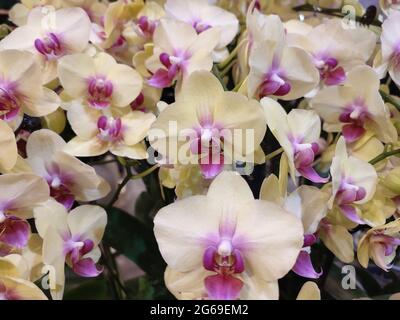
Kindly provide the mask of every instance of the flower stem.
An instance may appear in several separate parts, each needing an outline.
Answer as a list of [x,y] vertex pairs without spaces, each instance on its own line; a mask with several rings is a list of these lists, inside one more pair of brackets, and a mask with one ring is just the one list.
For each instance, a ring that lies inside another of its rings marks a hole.
[[400,101],[395,99],[394,97],[387,93],[382,90],[379,90],[379,92],[385,102],[388,103],[392,104],[396,109],[400,111]]
[[368,162],[373,165],[374,165],[383,160],[387,158],[388,157],[400,154],[400,149],[395,149],[395,150],[384,152],[376,157],[370,161]]
[[232,51],[226,59],[222,62],[217,65],[220,70],[222,70],[226,68],[236,56],[238,51],[240,48],[245,42],[245,40],[242,40]]
[[214,64],[212,70],[212,72],[217,78],[220,82],[223,87],[224,91],[228,91],[228,90],[225,83],[224,82],[223,77],[220,72],[220,71],[217,66],[218,65]]
[[272,152],[265,157],[265,161],[271,160],[272,159],[276,156],[277,156],[283,152],[284,151],[283,148],[280,148]]
[[130,177],[132,178],[129,178],[133,180],[140,179],[147,176],[160,167],[160,165],[158,164],[156,164],[144,171],[136,175]]

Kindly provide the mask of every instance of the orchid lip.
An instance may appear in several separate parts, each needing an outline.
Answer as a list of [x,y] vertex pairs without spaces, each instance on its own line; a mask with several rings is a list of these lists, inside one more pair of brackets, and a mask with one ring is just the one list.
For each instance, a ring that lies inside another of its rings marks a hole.
[[34,41],[34,45],[37,51],[44,56],[49,60],[57,59],[63,55],[63,51],[61,43],[59,38],[56,34],[52,33],[48,33],[44,38],[40,39],[39,38]]

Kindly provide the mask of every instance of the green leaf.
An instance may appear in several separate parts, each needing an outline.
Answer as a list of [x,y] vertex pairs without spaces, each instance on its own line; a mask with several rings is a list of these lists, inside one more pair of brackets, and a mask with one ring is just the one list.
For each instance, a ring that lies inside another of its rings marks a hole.
[[119,253],[124,255],[134,262],[151,277],[162,278],[166,266],[162,257],[158,249],[158,247],[152,228],[150,228],[136,218],[121,210],[113,207],[108,213],[108,222],[104,237],[104,242],[118,251]]

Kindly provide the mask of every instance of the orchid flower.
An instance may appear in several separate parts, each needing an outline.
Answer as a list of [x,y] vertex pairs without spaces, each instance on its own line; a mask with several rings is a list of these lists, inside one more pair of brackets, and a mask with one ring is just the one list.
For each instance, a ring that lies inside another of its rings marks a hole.
[[74,99],[83,98],[86,103],[91,107],[97,109],[103,109],[111,106],[120,107],[126,107],[138,96],[142,89],[142,80],[139,74],[130,67],[122,64],[118,64],[113,57],[105,53],[99,53],[94,59],[86,54],[78,54],[66,56],[59,60],[58,72],[61,83],[68,95]]
[[398,219],[384,225],[378,226],[368,230],[364,236],[361,239],[358,245],[357,255],[360,263],[364,268],[368,268],[368,262],[371,257],[375,264],[385,271],[388,271],[391,267],[390,263],[393,261],[396,255],[396,250],[400,243],[400,220]]
[[0,259],[0,300],[47,300],[47,298],[43,292],[32,282],[27,279],[28,271],[28,266],[21,256],[17,254],[13,254]]
[[377,173],[372,165],[353,156],[348,156],[345,141],[342,136],[338,142],[336,148],[335,155],[332,161],[331,169],[332,181],[332,195],[329,201],[329,208],[332,209],[333,205],[337,206],[342,214],[349,220],[358,224],[366,224],[360,215],[360,209],[355,205],[367,203],[374,195],[377,183]]
[[290,173],[294,181],[297,176],[302,176],[316,183],[326,183],[330,178],[320,177],[313,167],[314,160],[319,151],[318,139],[320,138],[321,128],[321,120],[315,112],[310,110],[294,109],[287,114],[279,103],[270,98],[262,98],[261,103],[264,109],[266,122],[269,128],[284,150],[289,160]]
[[87,47],[91,30],[91,25],[89,17],[83,9],[76,7],[56,10],[52,7],[37,7],[32,10],[28,17],[27,24],[17,28],[2,40],[0,42],[0,50],[10,49],[25,50],[35,53],[43,65],[43,83],[47,83],[55,79],[57,75],[57,63],[58,59],[66,55],[85,51]]
[[218,44],[220,31],[215,28],[209,29],[199,34],[196,31],[192,26],[184,22],[168,19],[162,19],[155,31],[153,39],[154,43],[154,49],[153,56],[148,59],[146,63],[147,68],[154,74],[148,81],[149,85],[159,88],[163,88],[171,86],[177,79],[180,83],[185,80],[195,71],[201,70],[210,71],[213,65],[212,53]]
[[144,113],[140,111],[131,111],[120,116],[116,115],[104,115],[100,110],[89,109],[78,103],[70,108],[67,115],[72,128],[77,136],[68,142],[64,149],[64,151],[75,156],[84,157],[101,155],[109,151],[115,155],[135,159],[145,159],[148,155],[143,140],[145,139],[152,124],[155,120],[155,116],[151,113]]
[[[266,128],[261,107],[256,101],[250,100],[238,93],[224,91],[218,79],[208,72],[200,71],[192,74],[184,84],[176,102],[170,105],[162,111],[153,125],[149,135],[150,144],[167,160],[168,164],[199,164],[204,177],[210,180],[223,170],[224,164],[237,160],[243,161],[243,157],[248,160],[259,146],[265,134]],[[183,148],[174,151],[174,144]],[[187,154],[183,154],[178,150],[187,150]],[[176,131],[170,128],[176,125]]]
[[24,113],[34,117],[38,117],[48,115],[57,109],[60,104],[60,100],[55,92],[42,86],[42,79],[41,68],[33,54],[26,52],[14,50],[5,50],[0,52],[0,71],[1,75],[0,86],[0,119],[8,122],[13,129],[17,129],[21,122]]
[[12,129],[8,125],[4,120],[0,120],[0,150],[2,150],[0,157],[0,172],[3,172],[11,170],[17,162],[17,157],[18,153],[16,141],[14,133]]
[[321,90],[311,101],[311,106],[319,115],[324,121],[324,129],[328,132],[341,132],[348,143],[354,142],[360,139],[366,132],[370,132],[376,135],[379,140],[386,143],[397,141],[397,130],[391,122],[389,110],[380,96],[379,89],[380,83],[377,75],[372,68],[365,66],[357,66],[349,72],[346,80],[343,85],[327,87]]
[[2,191],[0,195],[0,242],[10,247],[21,249],[27,245],[30,233],[30,224],[25,220],[33,217],[33,208],[49,199],[49,188],[44,179],[32,174],[6,174],[0,176],[0,188]]
[[317,242],[318,238],[318,229],[320,221],[327,215],[327,207],[326,203],[327,197],[322,191],[315,187],[303,185],[298,188],[289,195],[279,194],[280,182],[275,175],[271,175],[265,179],[261,187],[260,194],[260,199],[273,202],[283,207],[288,212],[295,216],[302,222],[304,231],[303,247],[298,256],[295,264],[292,270],[297,274],[303,277],[317,279],[323,272],[316,272],[312,264],[310,255],[311,251],[311,246]]
[[95,265],[101,255],[100,250],[98,246],[103,236],[107,220],[107,215],[104,209],[98,206],[88,205],[79,206],[68,213],[64,206],[54,201],[48,201],[47,203],[35,209],[35,224],[39,234],[43,239],[43,260],[45,264],[54,267],[55,271],[55,289],[50,290],[54,299],[61,299],[63,294],[65,277],[64,272],[64,266],[66,262],[75,273],[83,277],[96,277],[103,271]]
[[310,28],[308,32],[301,34],[299,31],[298,24],[294,25],[294,28],[287,28],[289,45],[299,47],[305,50],[311,55],[313,63],[319,72],[321,86],[329,86],[342,84],[347,78],[346,74],[354,67],[360,65],[364,65],[373,54],[376,43],[376,35],[371,31],[365,28],[359,27],[344,29],[341,19],[329,19],[313,28]]
[[222,172],[212,183],[206,196],[194,196],[183,199],[161,209],[156,216],[154,222],[154,232],[162,255],[172,272],[181,273],[179,277],[173,276],[169,278],[166,273],[166,286],[179,298],[188,293],[212,299],[263,298],[277,299],[277,280],[285,275],[294,264],[302,245],[303,228],[300,221],[275,204],[267,201],[255,200],[251,191],[244,179],[234,172]]
[[63,151],[66,145],[65,141],[58,134],[46,129],[42,129],[31,134],[27,142],[26,148],[27,156],[26,160],[30,166],[32,171],[45,179],[50,187],[50,193],[53,198],[64,205],[66,208],[70,209],[75,201],[93,201],[104,197],[110,192],[110,187],[104,179],[97,175],[93,168]]
[[[219,7],[212,5],[206,0],[168,0],[165,5],[166,16],[169,18],[185,22],[193,26],[197,33],[199,34],[211,28],[220,28],[220,36],[216,50],[222,52],[225,48],[225,53],[227,53],[225,47],[233,41],[239,29],[239,24],[238,20],[234,14]],[[220,57],[218,61],[222,60]]]
[[386,71],[388,71],[390,76],[396,84],[400,87],[400,11],[392,11],[382,25],[381,44],[381,51],[379,51],[373,65],[380,74],[382,79],[386,75]]
[[248,81],[248,93],[250,97],[256,97],[260,99],[267,96],[278,97],[283,100],[292,100],[300,98],[315,88],[318,82],[318,71],[314,66],[307,52],[297,47],[289,47],[285,45],[284,40],[277,42],[267,40],[256,45],[249,58],[250,71]]

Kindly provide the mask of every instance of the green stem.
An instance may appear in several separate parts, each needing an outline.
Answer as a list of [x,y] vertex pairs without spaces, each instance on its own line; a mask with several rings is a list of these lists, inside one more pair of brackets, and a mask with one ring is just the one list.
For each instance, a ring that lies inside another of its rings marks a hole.
[[379,155],[370,161],[368,162],[373,165],[374,165],[383,160],[387,158],[388,157],[400,154],[400,149],[396,149],[394,150],[385,152]]
[[223,77],[227,75],[232,68],[236,63],[236,60],[235,59],[233,60],[229,63],[227,67],[226,67],[222,70],[221,71],[221,76]]
[[[297,7],[294,7],[293,10],[298,12],[300,11],[307,12],[311,12],[328,15],[337,17],[341,17],[343,18],[347,16],[340,10],[342,9],[333,9],[323,8],[309,4],[305,4]],[[382,26],[382,22],[379,21],[379,20],[375,20],[371,22],[370,21],[369,25],[380,27]],[[355,20],[358,22],[363,22],[363,17],[357,16],[356,15]]]
[[236,57],[237,53],[240,48],[245,42],[243,39],[232,51],[226,59],[222,62],[217,65],[220,70],[225,69],[228,64]]
[[272,152],[265,157],[265,161],[271,160],[272,159],[276,156],[280,154],[284,151],[283,148],[280,148]]
[[136,175],[130,177],[132,178],[129,178],[133,180],[140,179],[147,176],[160,167],[160,165],[158,164],[156,164],[144,171]]
[[100,246],[101,251],[103,260],[106,270],[105,274],[109,283],[110,290],[112,295],[114,299],[119,300],[123,299],[123,294],[121,290],[125,289],[119,279],[117,281],[116,276],[116,275],[113,268],[113,263],[115,263],[116,262],[111,260],[115,259],[112,256],[111,252],[110,247],[102,243]]
[[212,70],[212,72],[217,78],[220,82],[224,89],[224,91],[228,91],[228,90],[223,80],[223,78],[216,64],[214,64]]
[[389,94],[388,94],[382,90],[379,90],[379,92],[385,102],[392,104],[396,109],[400,111],[400,101],[399,101]]
[[125,187],[132,177],[132,174],[129,167],[126,167],[127,173],[127,174],[123,180],[118,186],[116,191],[114,194],[114,195],[107,206],[107,209],[113,208],[112,207],[118,199],[121,192],[124,187]]

